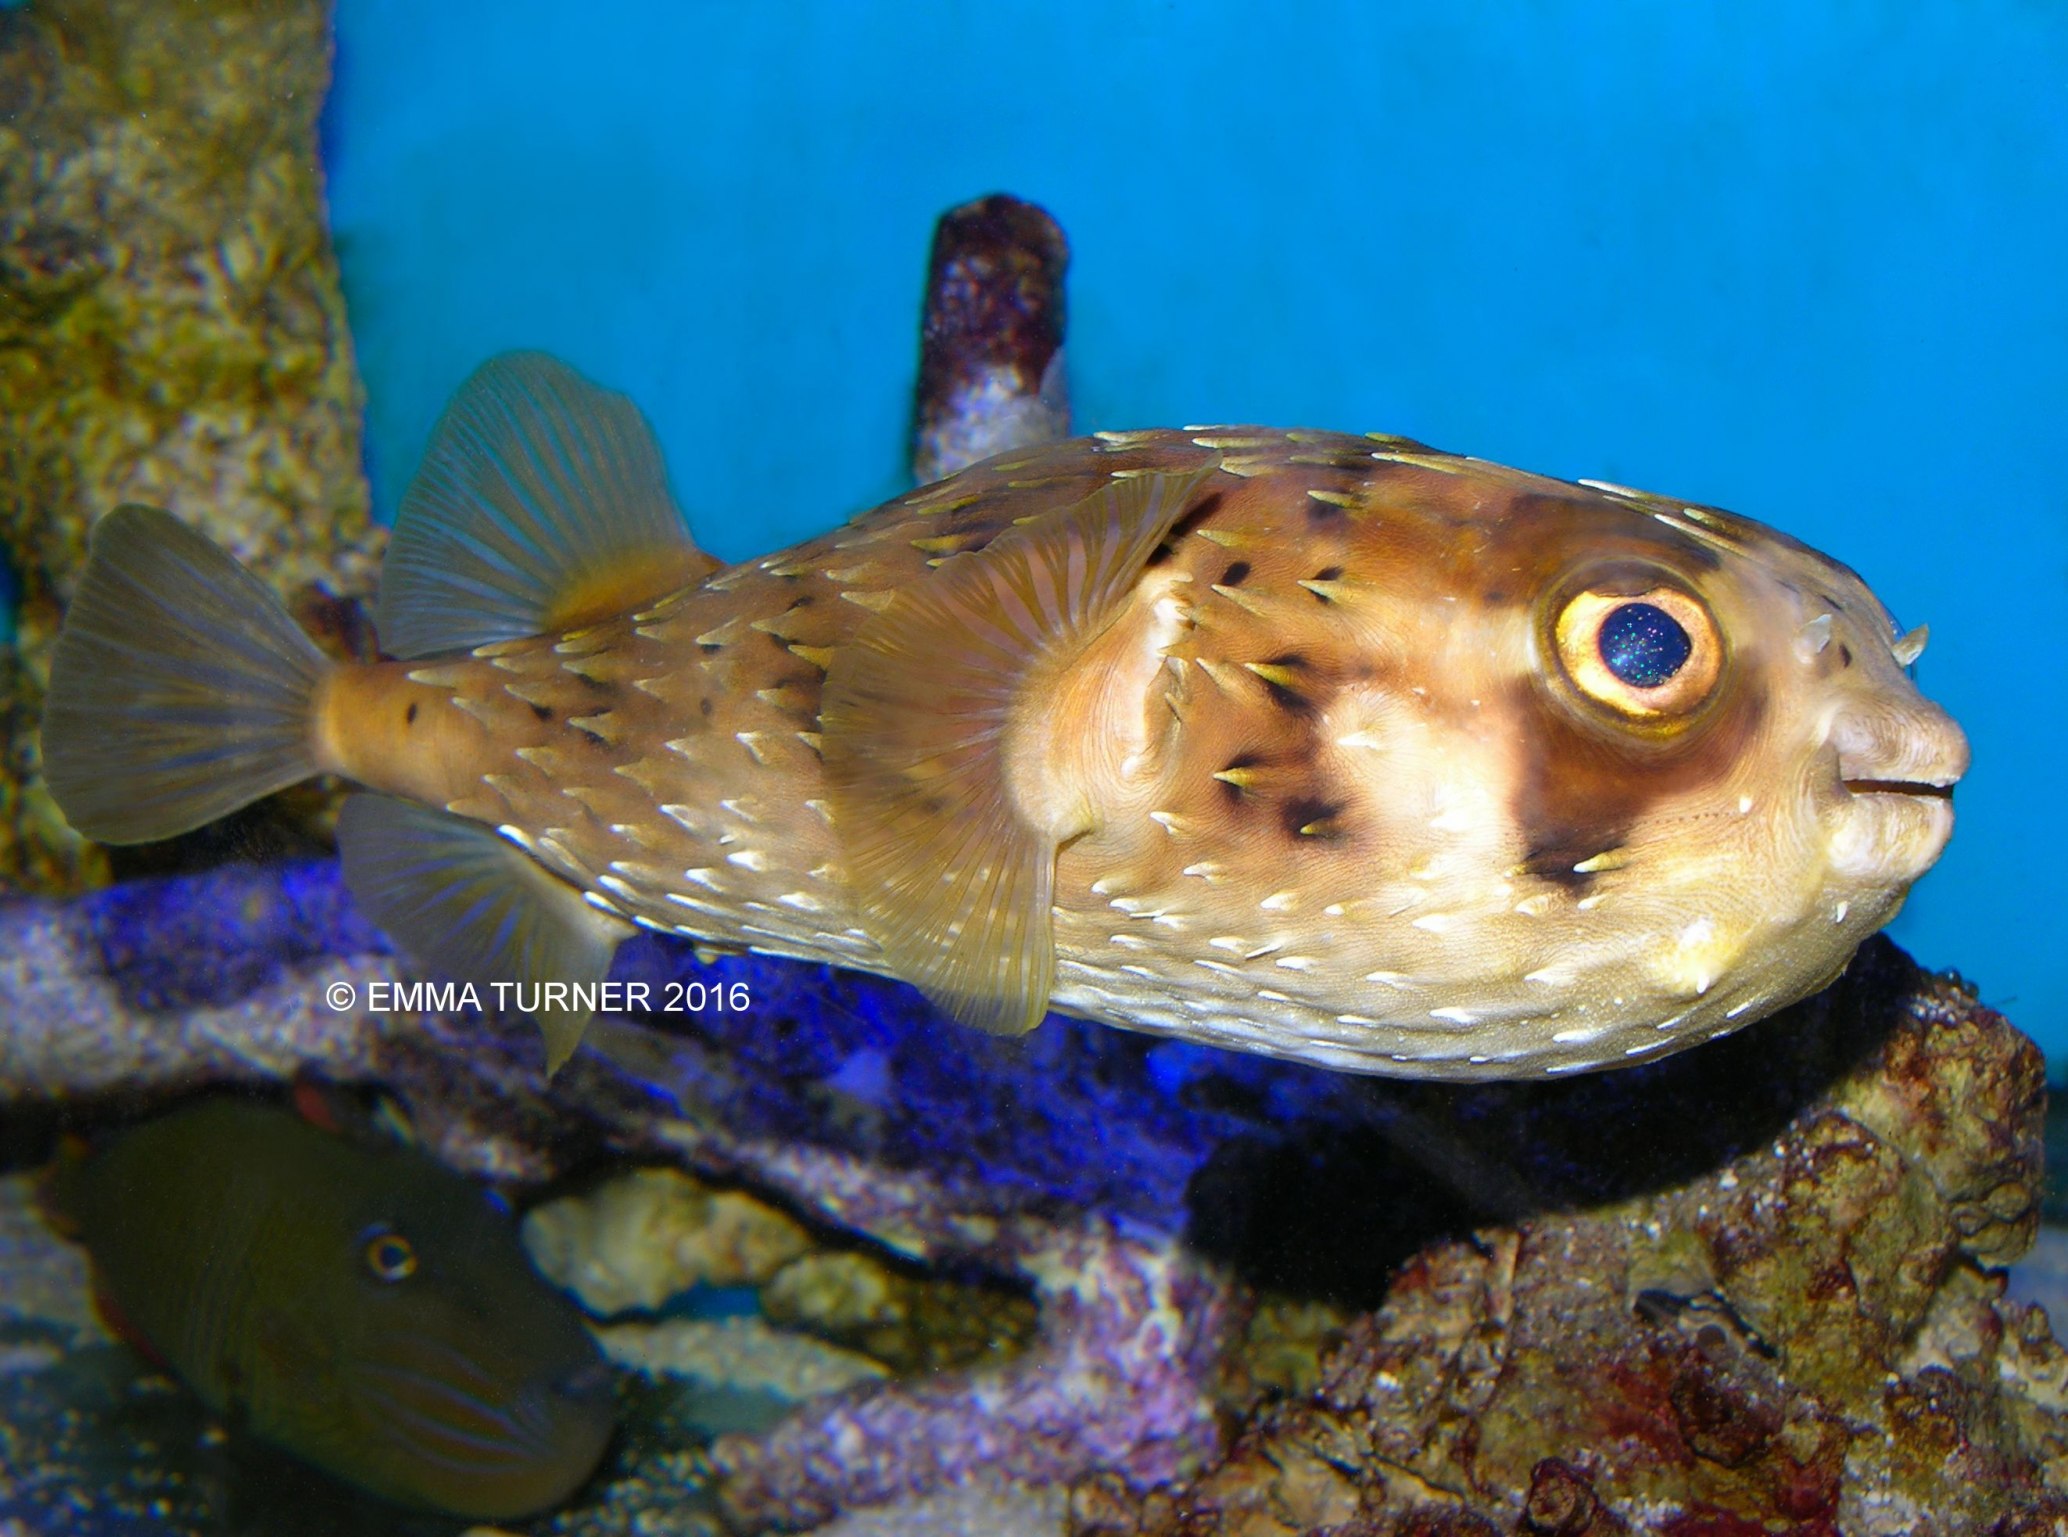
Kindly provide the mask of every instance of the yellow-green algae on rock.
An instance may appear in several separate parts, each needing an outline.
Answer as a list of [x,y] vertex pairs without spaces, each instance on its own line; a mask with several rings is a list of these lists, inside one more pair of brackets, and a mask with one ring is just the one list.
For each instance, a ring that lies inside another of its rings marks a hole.
[[370,589],[375,551],[360,457],[360,394],[323,207],[315,124],[330,77],[330,7],[321,0],[40,0],[0,14],[0,529],[21,590],[16,648],[0,670],[7,757],[0,767],[0,882],[53,891],[95,883],[105,857],[66,829],[38,781],[36,734],[52,636],[94,520],[126,500],[162,505],[227,545],[280,591]]

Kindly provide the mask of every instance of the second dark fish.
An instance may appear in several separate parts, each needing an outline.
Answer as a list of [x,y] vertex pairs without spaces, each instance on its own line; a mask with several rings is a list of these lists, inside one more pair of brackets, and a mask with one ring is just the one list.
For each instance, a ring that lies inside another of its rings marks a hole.
[[86,1242],[109,1321],[175,1372],[217,1414],[351,1484],[405,1505],[481,1521],[517,1517],[563,1502],[594,1471],[613,1428],[611,1374],[573,1307],[535,1273],[508,1219],[473,1185],[415,1150],[339,1137],[274,1106],[215,1098],[139,1126],[58,1173],[53,1203]]

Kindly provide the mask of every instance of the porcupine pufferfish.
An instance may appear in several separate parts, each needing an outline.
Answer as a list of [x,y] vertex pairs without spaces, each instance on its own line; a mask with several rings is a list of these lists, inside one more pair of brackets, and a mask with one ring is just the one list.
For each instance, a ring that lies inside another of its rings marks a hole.
[[[392,661],[328,662],[257,579],[166,512],[127,506],[103,519],[55,656],[43,742],[49,787],[79,832],[112,843],[166,838],[318,771],[362,784],[339,821],[345,874],[363,906],[408,953],[459,978],[596,983],[633,926],[904,978],[964,1023],[1002,1034],[1030,1030],[1050,1007],[1116,1025],[1362,1072],[1455,1079],[1535,1076],[1643,1060],[1740,1027],[1828,983],[1940,854],[1967,743],[1907,675],[1926,634],[1902,630],[1852,570],[1750,519],[1600,483],[1563,483],[1390,437],[1241,427],[1108,433],[1002,454],[781,553],[724,568],[691,542],[638,409],[541,354],[488,362],[450,404],[401,511],[384,567],[376,628]],[[587,1022],[579,1002],[537,1013],[556,1067]]]

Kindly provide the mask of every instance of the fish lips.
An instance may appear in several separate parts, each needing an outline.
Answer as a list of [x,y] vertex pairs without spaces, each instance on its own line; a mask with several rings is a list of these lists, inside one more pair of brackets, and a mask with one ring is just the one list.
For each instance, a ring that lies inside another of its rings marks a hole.
[[588,1479],[600,1461],[614,1428],[612,1372],[594,1351],[551,1377],[536,1376],[512,1384],[446,1344],[424,1340],[414,1350],[390,1348],[378,1359],[360,1360],[349,1372],[352,1396],[388,1452],[381,1492],[402,1502],[475,1520],[515,1519],[563,1502]]
[[1940,856],[1953,831],[1953,788],[1969,766],[1969,746],[1958,726],[1938,707],[1918,699],[1907,708],[1848,712],[1834,721],[1830,738],[1834,798],[1826,812],[1831,863],[1836,874],[1854,881],[1908,882],[1923,874]]

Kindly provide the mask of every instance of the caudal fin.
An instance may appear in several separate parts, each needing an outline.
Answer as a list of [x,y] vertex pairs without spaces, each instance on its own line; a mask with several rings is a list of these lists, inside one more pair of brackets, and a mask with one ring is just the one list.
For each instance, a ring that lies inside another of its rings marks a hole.
[[269,588],[211,542],[163,510],[127,504],[100,520],[91,534],[89,561],[55,647],[41,735],[45,778],[60,808],[76,831],[103,843],[153,842],[192,829],[315,773],[310,718],[314,689],[330,665]]
[[37,1209],[47,1224],[64,1237],[78,1240],[83,1236],[82,1193],[85,1167],[92,1151],[84,1136],[73,1130],[61,1134],[55,1156],[37,1178],[32,1192]]

